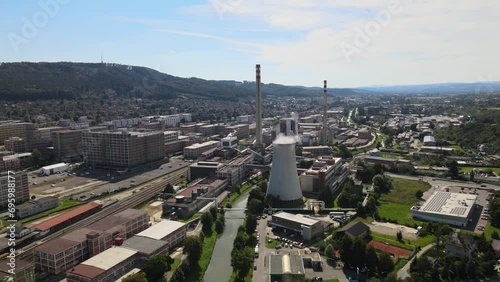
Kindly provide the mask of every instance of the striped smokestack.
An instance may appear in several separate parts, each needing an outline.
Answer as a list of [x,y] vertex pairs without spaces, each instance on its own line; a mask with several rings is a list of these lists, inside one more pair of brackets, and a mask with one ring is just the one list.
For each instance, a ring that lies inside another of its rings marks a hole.
[[322,145],[326,146],[328,142],[327,139],[327,96],[327,80],[324,80],[324,98],[323,117],[323,121],[322,136],[321,134],[322,139],[321,141]]
[[257,64],[256,67],[256,141],[255,143],[256,147],[260,147],[262,144],[262,126],[261,99],[261,81],[260,64]]

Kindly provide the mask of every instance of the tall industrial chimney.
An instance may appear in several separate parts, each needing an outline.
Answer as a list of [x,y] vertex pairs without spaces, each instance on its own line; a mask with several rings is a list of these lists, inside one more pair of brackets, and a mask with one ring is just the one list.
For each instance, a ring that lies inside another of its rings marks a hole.
[[322,136],[321,134],[322,139],[321,141],[322,145],[326,146],[328,142],[327,126],[327,84],[327,80],[324,80],[324,102],[323,113],[323,117]]
[[297,207],[303,205],[302,192],[300,187],[296,164],[295,153],[295,146],[296,140],[294,137],[279,135],[273,142],[273,158],[269,183],[267,194],[273,196],[277,201],[273,203],[273,207]]
[[257,64],[256,67],[256,139],[255,146],[257,147],[261,147],[262,145],[262,123],[261,102],[261,79],[260,68],[260,64]]

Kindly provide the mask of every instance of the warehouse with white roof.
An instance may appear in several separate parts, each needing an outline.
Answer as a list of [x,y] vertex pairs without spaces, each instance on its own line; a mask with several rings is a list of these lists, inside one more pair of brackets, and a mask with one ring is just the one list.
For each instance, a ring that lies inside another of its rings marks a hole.
[[453,226],[462,227],[466,226],[472,214],[474,205],[475,205],[477,199],[477,195],[438,191],[433,193],[425,203],[421,206],[413,206],[411,209],[411,214],[412,218],[417,219],[446,223]]
[[171,249],[183,242],[186,237],[187,225],[184,223],[179,222],[170,220],[163,220],[153,225],[147,229],[137,234],[136,236],[139,236],[159,240],[164,241],[168,243],[168,248]]

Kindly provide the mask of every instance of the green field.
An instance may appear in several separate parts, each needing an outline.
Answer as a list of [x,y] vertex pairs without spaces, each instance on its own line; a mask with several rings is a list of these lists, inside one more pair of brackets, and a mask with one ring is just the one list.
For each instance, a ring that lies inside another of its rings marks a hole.
[[464,152],[464,150],[461,146],[457,145],[449,145],[451,146],[447,146],[447,148],[451,148],[458,152]]
[[[278,243],[280,242],[276,240],[266,236],[265,241],[265,247],[268,248],[274,249],[277,243]],[[272,240],[270,244],[268,241],[270,239]]]
[[500,168],[496,167],[479,167],[465,166],[463,167],[459,167],[459,168],[461,172],[469,173],[474,169],[472,168],[476,168],[476,171],[487,169],[491,169],[494,172],[498,174],[500,174]]
[[378,210],[380,216],[387,219],[396,220],[400,224],[411,226],[422,223],[420,221],[414,220],[410,218],[410,208],[414,205],[419,203],[419,200],[415,197],[415,193],[419,190],[424,192],[431,188],[430,184],[420,181],[411,180],[400,178],[392,178],[393,188],[388,194],[383,194],[379,200],[381,204]]
[[412,250],[416,247],[418,246],[422,247],[427,245],[433,242],[434,238],[431,234],[425,237],[420,237],[419,236],[417,240],[410,241],[407,239],[403,237],[403,242],[401,242],[397,241],[397,237],[396,236],[388,235],[372,232],[371,231],[371,236],[374,240],[379,242],[386,243],[386,242],[394,246],[399,247],[405,249]]
[[173,263],[171,265],[171,270],[169,271],[174,272],[175,272],[175,271],[179,266],[181,263],[181,259],[179,259],[175,258]]
[[203,243],[203,249],[201,257],[199,262],[200,268],[200,277],[204,277],[205,272],[210,262],[211,258],[217,239],[217,234],[214,229],[210,237],[205,237],[205,239]]
[[500,233],[500,228],[495,227],[491,225],[489,221],[488,222],[486,226],[484,234],[488,240],[491,240],[491,236],[494,231],[496,231],[499,235]]
[[393,271],[395,273],[397,273],[400,269],[404,267],[409,260],[407,259],[400,258],[402,259],[398,259],[397,263],[396,261],[395,267]]

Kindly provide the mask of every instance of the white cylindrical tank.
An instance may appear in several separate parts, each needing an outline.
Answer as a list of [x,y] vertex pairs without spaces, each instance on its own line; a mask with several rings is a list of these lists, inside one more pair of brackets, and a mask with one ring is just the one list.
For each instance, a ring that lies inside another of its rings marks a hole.
[[302,197],[302,192],[300,187],[296,164],[295,153],[295,143],[296,141],[294,137],[278,136],[273,143],[273,158],[269,183],[267,193],[273,196],[282,203],[277,204],[282,207],[287,206],[300,206],[303,204]]

